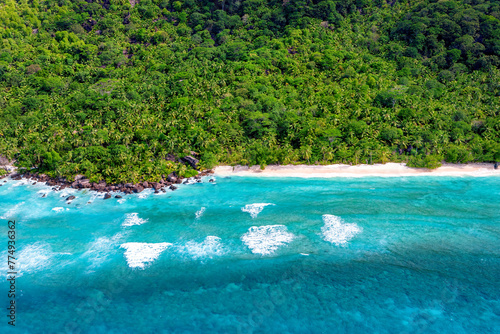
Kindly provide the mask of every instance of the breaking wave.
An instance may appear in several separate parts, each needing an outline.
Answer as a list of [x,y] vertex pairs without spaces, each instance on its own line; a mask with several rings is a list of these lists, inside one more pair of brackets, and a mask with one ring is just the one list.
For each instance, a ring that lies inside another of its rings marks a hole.
[[241,239],[254,254],[268,255],[274,253],[279,247],[292,241],[295,237],[292,233],[288,232],[286,226],[282,225],[268,225],[259,227],[255,226],[251,227],[248,232],[243,235]]
[[126,218],[124,222],[123,221],[122,226],[128,226],[141,225],[147,222],[149,220],[147,219],[143,219],[139,217],[138,218],[138,213],[128,213],[127,215],[126,213]]
[[145,243],[131,242],[120,245],[121,248],[125,249],[125,257],[130,268],[139,268],[144,269],[146,265],[156,260],[165,249],[172,245],[171,243]]
[[244,205],[246,206],[241,209],[244,212],[248,212],[251,216],[252,218],[256,218],[260,212],[264,209],[265,206],[273,205],[275,204],[269,203],[253,203],[255,204],[250,204]]
[[328,242],[336,244],[337,246],[346,245],[353,237],[362,232],[362,228],[356,224],[352,223],[343,223],[341,218],[337,216],[327,214],[322,216],[324,224],[322,228],[323,239]]

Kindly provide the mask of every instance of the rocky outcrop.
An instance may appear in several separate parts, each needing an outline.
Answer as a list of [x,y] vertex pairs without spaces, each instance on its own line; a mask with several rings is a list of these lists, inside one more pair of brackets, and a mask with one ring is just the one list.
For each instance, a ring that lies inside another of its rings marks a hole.
[[[155,193],[166,192],[166,189],[175,190],[179,187],[174,185],[183,183],[190,184],[187,180],[179,176],[174,171],[167,176],[163,175],[158,182],[151,182],[145,181],[138,183],[124,183],[111,185],[102,180],[98,182],[91,182],[85,175],[76,175],[73,182],[68,181],[65,177],[52,178],[44,174],[33,173],[26,169],[20,168],[18,172],[13,172],[7,175],[14,180],[26,179],[38,182],[43,182],[47,185],[52,187],[52,190],[58,191],[68,187],[79,190],[86,189],[106,193],[105,198],[111,198],[110,192],[121,192],[125,194],[139,193],[149,188],[154,190]],[[203,171],[193,178],[198,182],[201,182],[201,177],[213,173],[213,171]],[[73,200],[76,196],[70,196],[65,200],[69,201]],[[122,198],[116,194],[115,198]]]
[[110,193],[106,193],[104,197],[105,200],[111,198],[112,197]]
[[187,156],[180,159],[181,162],[189,164],[192,168],[196,170],[198,168],[197,164],[199,163],[199,160],[191,156]]

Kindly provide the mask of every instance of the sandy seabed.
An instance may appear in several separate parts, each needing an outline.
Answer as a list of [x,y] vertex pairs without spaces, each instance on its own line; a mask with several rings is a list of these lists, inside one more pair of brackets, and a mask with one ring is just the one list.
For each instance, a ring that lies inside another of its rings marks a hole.
[[275,177],[352,177],[375,176],[388,177],[430,175],[431,176],[500,176],[500,167],[495,171],[493,163],[453,164],[444,164],[440,167],[436,169],[417,168],[407,167],[405,163],[387,163],[370,165],[362,164],[353,166],[340,164],[330,165],[269,165],[263,170],[258,166],[219,166],[215,168],[215,174],[221,176],[252,176]]

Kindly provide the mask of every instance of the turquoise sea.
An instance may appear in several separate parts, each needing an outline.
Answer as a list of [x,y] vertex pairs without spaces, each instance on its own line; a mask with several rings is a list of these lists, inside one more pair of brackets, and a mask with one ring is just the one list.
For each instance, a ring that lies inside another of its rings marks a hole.
[[[158,195],[149,192],[105,200],[98,194],[67,189],[56,193],[44,185],[23,181],[0,181],[0,275],[7,277],[7,220],[16,219],[17,274],[16,283],[16,328],[7,325],[9,283],[3,278],[0,284],[2,299],[0,333],[454,333],[500,333],[500,177],[397,177],[333,178],[329,179],[220,177],[213,183],[183,185],[177,190]],[[71,193],[77,198],[68,204],[65,200]]]

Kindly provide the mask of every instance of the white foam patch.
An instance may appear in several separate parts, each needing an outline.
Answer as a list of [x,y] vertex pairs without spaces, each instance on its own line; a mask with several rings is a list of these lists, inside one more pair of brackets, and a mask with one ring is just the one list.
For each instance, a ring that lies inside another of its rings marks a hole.
[[255,204],[250,204],[244,205],[246,206],[241,209],[244,212],[248,212],[251,216],[252,218],[256,218],[260,212],[264,209],[264,207],[271,205],[275,205],[271,203],[253,203]]
[[92,264],[87,269],[93,269],[101,265],[109,259],[113,249],[117,246],[119,241],[123,236],[120,232],[111,237],[101,237],[92,242],[88,245],[87,249],[83,255],[83,257],[87,258]]
[[322,228],[323,238],[325,241],[336,244],[338,246],[342,245],[346,245],[353,237],[362,232],[362,228],[356,224],[352,223],[343,223],[341,218],[337,216],[327,214],[322,216],[324,224]]
[[54,255],[51,250],[49,245],[44,243],[34,243],[23,248],[18,254],[17,259],[19,271],[26,272],[34,272],[45,268],[50,265],[50,258]]
[[146,191],[144,191],[140,193],[136,196],[141,199],[145,199],[148,198],[150,193]]
[[62,207],[55,207],[51,209],[53,210],[51,211],[59,212],[64,211],[64,208]]
[[17,187],[27,185],[32,183],[33,181],[28,180],[23,178],[24,179],[18,180],[15,181],[17,182],[14,182],[12,186],[15,187]]
[[207,208],[203,207],[195,213],[196,219],[198,219],[202,217],[206,209]]
[[274,253],[279,247],[292,241],[295,237],[292,233],[288,232],[286,226],[282,225],[268,225],[266,226],[254,226],[250,228],[248,232],[241,237],[241,240],[251,249],[252,253],[266,255]]
[[149,220],[147,219],[143,219],[139,217],[138,218],[138,213],[130,213],[126,215],[126,219],[125,220],[122,224],[122,226],[128,226],[141,225],[147,222]]
[[39,191],[36,193],[41,195],[41,196],[45,195],[46,197],[50,192],[52,190],[48,189],[44,189]]
[[195,259],[206,258],[213,258],[214,256],[218,256],[223,255],[226,251],[223,245],[220,241],[221,239],[216,236],[207,236],[203,242],[199,242],[189,241],[184,245],[179,247],[179,251],[188,255]]
[[126,258],[128,264],[130,268],[144,268],[148,264],[156,260],[165,249],[172,245],[171,243],[145,243],[131,242],[120,245],[120,247],[126,250],[124,254]]
[[22,202],[13,206],[12,208],[8,209],[6,213],[0,217],[0,219],[9,219],[13,218],[13,217],[19,210],[19,208],[26,202]]
[[121,204],[122,204],[127,200],[125,199],[121,198],[123,199],[118,199],[118,201],[117,202]]

